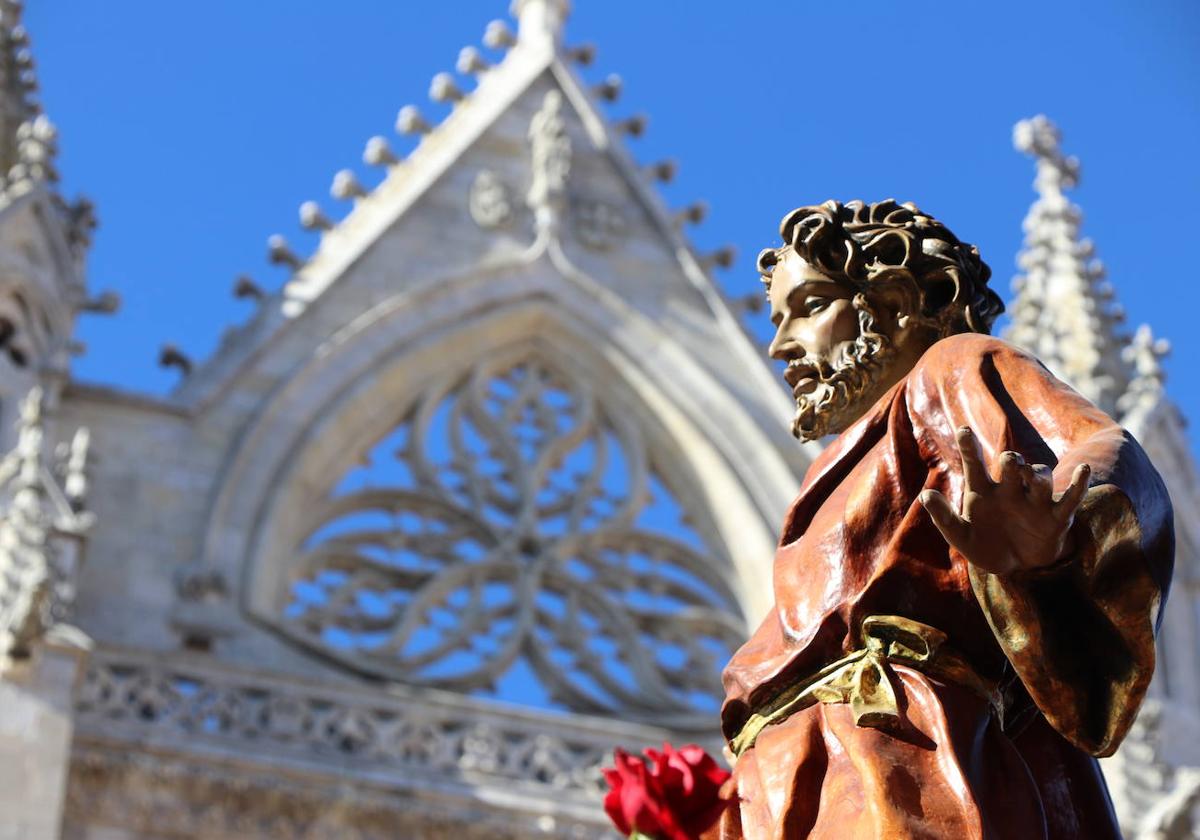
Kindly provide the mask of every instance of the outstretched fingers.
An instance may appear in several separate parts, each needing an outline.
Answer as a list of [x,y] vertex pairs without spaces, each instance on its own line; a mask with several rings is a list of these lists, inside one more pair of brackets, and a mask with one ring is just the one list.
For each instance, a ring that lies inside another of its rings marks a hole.
[[1027,489],[1031,498],[1040,503],[1053,504],[1053,472],[1050,466],[1043,464],[1035,464],[1029,469],[1028,485]]
[[918,499],[929,514],[936,527],[949,544],[961,551],[967,545],[969,537],[969,523],[960,517],[948,499],[940,492],[930,489],[926,489],[919,495]]
[[962,461],[967,490],[980,492],[992,483],[985,464],[981,445],[969,426],[962,426],[957,430],[956,437]]
[[1065,520],[1075,513],[1082,501],[1088,489],[1090,476],[1090,465],[1081,463],[1074,471],[1070,484],[1056,503],[1055,512],[1061,520]]
[[1014,451],[1004,451],[1000,457],[1000,483],[1009,489],[1024,490],[1027,484],[1026,476],[1027,466],[1022,456]]

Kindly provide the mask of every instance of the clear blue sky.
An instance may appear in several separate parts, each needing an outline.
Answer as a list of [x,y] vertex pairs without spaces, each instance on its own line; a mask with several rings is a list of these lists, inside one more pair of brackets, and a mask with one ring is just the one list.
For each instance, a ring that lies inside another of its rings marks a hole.
[[[640,159],[678,158],[679,178],[666,191],[673,204],[704,197],[713,211],[694,237],[703,249],[732,242],[740,259],[720,280],[732,295],[755,290],[754,253],[775,240],[778,218],[791,207],[832,197],[913,200],[981,248],[1006,299],[1031,190],[1033,163],[1011,149],[1011,126],[1017,119],[1044,111],[1063,128],[1066,151],[1083,159],[1083,185],[1073,193],[1133,325],[1146,320],[1174,344],[1168,388],[1194,424],[1200,422],[1200,299],[1195,258],[1200,231],[1200,5],[1192,0],[970,3],[818,2],[683,0],[576,0],[568,40],[595,42],[600,56],[586,78],[620,73],[627,87],[613,114],[648,112],[648,135],[632,143]],[[119,0],[68,3],[29,0],[26,13],[48,113],[61,130],[61,167],[67,194],[84,193],[96,201],[101,222],[90,264],[91,286],[119,290],[125,305],[115,317],[84,316],[80,332],[89,350],[75,365],[79,377],[159,394],[169,390],[177,374],[156,368],[157,347],[170,340],[199,360],[211,352],[222,329],[248,317],[251,304],[233,301],[229,289],[240,272],[274,289],[285,275],[265,262],[265,238],[280,231],[305,254],[314,243],[297,225],[297,206],[311,197],[339,212],[327,191],[334,171],[349,165],[371,184],[379,177],[359,162],[363,143],[373,133],[391,136],[396,110],[411,101],[436,118],[445,110],[425,98],[431,75],[452,68],[460,46],[478,43],[487,20],[507,16],[508,0],[428,3],[363,0],[334,4],[312,0],[210,0],[204,4]]]

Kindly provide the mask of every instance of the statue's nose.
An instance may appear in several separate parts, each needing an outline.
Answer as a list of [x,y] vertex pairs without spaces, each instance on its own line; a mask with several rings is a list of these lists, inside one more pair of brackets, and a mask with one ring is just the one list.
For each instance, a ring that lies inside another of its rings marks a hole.
[[786,320],[777,331],[769,345],[767,352],[769,357],[781,361],[790,361],[794,359],[802,358],[805,354],[805,350],[796,339],[785,331],[788,322]]

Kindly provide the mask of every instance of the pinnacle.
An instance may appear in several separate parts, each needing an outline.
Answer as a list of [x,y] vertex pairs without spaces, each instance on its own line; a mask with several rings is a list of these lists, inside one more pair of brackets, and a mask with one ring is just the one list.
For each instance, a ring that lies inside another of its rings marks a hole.
[[[339,264],[337,254],[346,253],[372,228],[348,222],[349,218],[372,219],[409,184],[420,182],[425,167],[442,165],[448,143],[477,129],[488,116],[490,104],[504,99],[515,85],[527,85],[534,72],[551,71],[574,80],[566,84],[594,105],[618,103],[623,89],[622,78],[613,72],[590,84],[577,76],[573,67],[593,64],[597,50],[589,44],[568,45],[563,42],[563,29],[571,8],[570,0],[513,0],[511,9],[516,25],[498,20],[487,25],[480,46],[466,45],[459,50],[452,71],[444,69],[432,76],[428,89],[429,105],[403,104],[394,121],[395,138],[376,134],[367,139],[360,157],[364,167],[340,169],[333,177],[329,195],[346,209],[328,208],[312,200],[303,202],[297,210],[301,229],[317,235],[292,244],[280,233],[268,238],[267,261],[285,269],[288,275],[279,302],[286,317],[294,317],[327,287]],[[649,117],[636,113],[620,117],[598,114],[592,116],[610,133],[608,142],[633,140],[646,134]],[[670,159],[642,165],[631,159],[623,162],[648,185],[671,182],[678,166]],[[673,212],[663,207],[663,227],[677,235],[684,225],[701,223],[708,205],[700,200]],[[732,265],[735,252],[726,246],[706,254],[689,253],[689,266],[706,274]],[[237,295],[263,301],[270,297],[258,285],[238,280]],[[565,97],[559,106],[578,108]],[[311,253],[305,253],[305,242],[316,243]]]
[[1016,296],[1011,309],[1013,322],[1007,338],[1031,351],[1054,372],[1108,412],[1115,411],[1134,374],[1121,351],[1130,341],[1120,328],[1124,318],[1101,262],[1094,257],[1095,245],[1079,235],[1083,212],[1063,194],[1080,182],[1079,160],[1062,154],[1060,131],[1047,117],[1040,115],[1017,123],[1013,131],[1014,147],[1036,159],[1037,173],[1033,185],[1038,195],[1024,221],[1025,241],[1017,263],[1022,273],[1015,278],[1013,286]]
[[54,182],[57,178],[53,163],[57,147],[57,133],[47,117],[42,113],[36,95],[38,84],[28,35],[21,21],[23,5],[13,0],[1,0],[0,5],[0,178],[6,191],[17,183],[25,187],[36,181]]
[[513,0],[511,12],[518,22],[516,45],[526,48],[558,50],[562,42],[564,24],[570,12],[570,0]]

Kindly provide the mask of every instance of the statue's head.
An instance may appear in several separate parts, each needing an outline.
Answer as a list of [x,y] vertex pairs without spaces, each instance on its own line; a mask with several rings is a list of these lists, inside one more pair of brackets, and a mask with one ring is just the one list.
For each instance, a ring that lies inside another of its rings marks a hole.
[[1004,308],[999,296],[986,285],[991,274],[975,246],[961,242],[944,225],[909,204],[888,200],[872,204],[827,202],[795,209],[781,223],[782,247],[762,251],[757,264],[766,286],[772,321],[777,330],[768,353],[788,363],[784,373],[798,404],[792,432],[807,441],[846,429],[911,368],[929,346],[947,335],[970,331],[986,333]]

